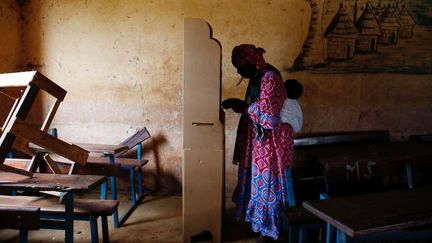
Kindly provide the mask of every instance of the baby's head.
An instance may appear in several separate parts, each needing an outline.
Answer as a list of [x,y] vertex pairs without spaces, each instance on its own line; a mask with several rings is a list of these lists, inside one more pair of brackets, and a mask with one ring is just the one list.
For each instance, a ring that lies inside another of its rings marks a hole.
[[285,81],[284,85],[287,93],[287,97],[291,99],[297,99],[301,97],[303,91],[303,87],[302,86],[297,80],[293,79],[289,79]]

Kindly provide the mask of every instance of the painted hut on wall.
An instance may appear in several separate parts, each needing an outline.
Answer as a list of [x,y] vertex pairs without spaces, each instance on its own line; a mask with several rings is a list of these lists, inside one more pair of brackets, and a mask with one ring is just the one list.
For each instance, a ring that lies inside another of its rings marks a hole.
[[359,38],[356,44],[356,51],[363,52],[376,52],[378,48],[378,39],[382,34],[380,26],[370,3],[367,3],[365,9],[360,17],[356,23],[356,27],[359,33]]
[[397,16],[400,24],[401,25],[399,35],[400,38],[412,38],[413,36],[414,31],[414,27],[416,24],[413,18],[405,6],[404,5]]
[[374,13],[377,18],[379,18],[384,11],[385,9],[381,4],[381,0],[380,0],[377,5],[377,6],[374,7]]
[[338,59],[340,60],[352,58],[355,52],[356,41],[359,39],[359,34],[352,20],[345,12],[341,4],[339,9],[326,30],[324,36],[327,40],[327,59]]
[[379,39],[379,43],[382,44],[397,44],[399,36],[399,31],[401,26],[396,16],[390,6],[391,5],[388,5],[385,10],[379,18],[379,21],[383,34]]

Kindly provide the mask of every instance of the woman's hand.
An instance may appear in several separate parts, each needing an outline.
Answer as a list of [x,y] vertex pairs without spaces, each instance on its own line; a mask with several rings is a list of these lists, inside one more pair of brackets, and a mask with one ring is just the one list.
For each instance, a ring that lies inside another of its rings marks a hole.
[[231,98],[224,100],[221,104],[222,108],[225,109],[233,109],[234,112],[239,113],[243,113],[248,107],[248,106],[245,101],[235,98]]

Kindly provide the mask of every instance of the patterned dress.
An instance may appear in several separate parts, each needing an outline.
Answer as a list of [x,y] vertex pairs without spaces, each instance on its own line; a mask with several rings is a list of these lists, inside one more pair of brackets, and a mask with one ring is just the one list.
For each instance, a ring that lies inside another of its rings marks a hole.
[[281,225],[281,220],[279,216],[279,210],[288,204],[288,197],[284,171],[291,166],[293,155],[293,133],[292,128],[289,124],[281,123],[279,117],[286,95],[282,78],[277,70],[269,66],[268,71],[261,75],[250,80],[246,95],[246,102],[251,101],[247,114],[243,114],[240,119],[233,160],[239,162],[238,183],[232,199],[237,204],[236,215],[237,221],[242,218],[251,223],[252,229],[264,236],[268,236],[277,239]]

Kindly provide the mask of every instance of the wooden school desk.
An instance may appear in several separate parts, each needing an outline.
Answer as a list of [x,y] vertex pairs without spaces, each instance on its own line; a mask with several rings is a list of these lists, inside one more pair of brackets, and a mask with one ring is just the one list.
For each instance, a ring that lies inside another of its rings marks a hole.
[[416,141],[399,141],[397,142],[387,142],[338,145],[315,148],[308,149],[307,152],[316,161],[322,165],[324,175],[326,178],[327,182],[333,178],[342,176],[348,178],[355,177],[355,179],[368,178],[378,174],[389,174],[406,166],[407,171],[408,187],[413,188],[412,168],[418,168],[432,165],[432,144]]
[[303,207],[318,217],[337,228],[337,236],[336,241],[341,242],[377,239],[387,239],[391,238],[395,239],[432,238],[432,231],[416,231],[404,230],[410,227],[426,225],[432,223],[432,187],[421,187],[411,190],[400,190],[336,198],[325,200],[319,200],[303,202]]
[[[17,174],[5,172],[0,172],[0,188],[30,191],[60,191],[65,193],[63,197],[65,208],[65,219],[64,223],[65,237],[65,242],[73,242],[73,232],[74,210],[73,203],[74,201],[73,192],[86,192],[92,190],[105,181],[105,176],[85,175],[74,175],[52,174],[48,174],[34,173],[33,177],[31,178]],[[55,223],[57,228],[59,223]],[[47,222],[48,225],[51,222]]]

